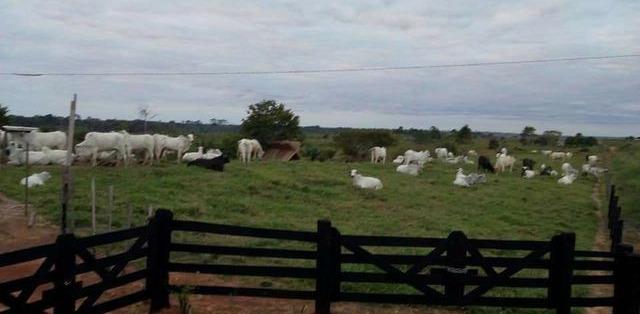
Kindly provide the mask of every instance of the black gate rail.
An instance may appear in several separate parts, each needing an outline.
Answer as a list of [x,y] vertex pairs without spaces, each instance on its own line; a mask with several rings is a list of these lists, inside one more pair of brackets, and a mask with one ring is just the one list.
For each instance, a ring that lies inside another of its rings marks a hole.
[[[174,220],[171,211],[159,210],[147,226],[113,232],[80,239],[70,234],[58,236],[56,243],[0,254],[0,268],[31,261],[43,261],[33,275],[0,283],[0,311],[8,313],[41,313],[53,309],[53,313],[103,313],[146,300],[150,300],[150,311],[155,312],[169,306],[169,293],[187,290],[192,294],[244,296],[314,300],[317,314],[330,313],[331,303],[346,301],[405,304],[506,307],[555,309],[557,313],[570,313],[571,308],[604,306],[613,308],[613,314],[640,313],[640,256],[634,255],[630,246],[617,244],[613,252],[575,250],[575,235],[571,233],[556,234],[550,241],[468,239],[463,232],[453,232],[446,238],[343,235],[327,221],[318,221],[317,230],[312,232],[245,227],[198,222]],[[315,281],[315,288],[302,289],[178,284],[169,282],[173,273],[203,274],[282,278],[293,280]],[[263,248],[176,242],[171,235],[178,232],[217,235],[224,241],[228,236],[269,239],[307,243],[307,249]],[[181,262],[172,260],[172,252],[192,256],[200,254],[276,259],[267,265],[237,265],[232,262],[222,263]],[[410,287],[407,293],[366,293],[345,289],[344,284],[354,287],[363,284],[384,284]],[[611,295],[599,297],[573,295],[574,288],[608,284],[613,289]],[[91,252],[92,247],[123,242],[132,242],[126,251],[106,256],[96,256]],[[145,280],[144,287],[137,291],[106,300],[105,291]],[[495,289],[507,289],[511,291],[539,291],[534,294],[518,293],[505,296],[495,293]],[[146,258],[145,265],[123,272],[130,262]],[[401,254],[379,253],[390,248],[423,253]],[[99,278],[83,285],[84,274],[94,272]],[[43,297],[37,298],[33,292],[45,285]],[[305,265],[290,266],[295,260]],[[287,264],[279,263],[280,259],[287,259]]]

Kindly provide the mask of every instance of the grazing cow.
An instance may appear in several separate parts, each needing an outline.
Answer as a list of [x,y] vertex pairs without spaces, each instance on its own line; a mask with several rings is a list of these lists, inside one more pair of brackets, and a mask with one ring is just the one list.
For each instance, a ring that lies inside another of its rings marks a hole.
[[77,154],[82,157],[86,157],[90,158],[92,166],[97,166],[98,153],[108,151],[115,151],[117,155],[117,160],[122,159],[126,167],[128,164],[128,157],[125,137],[122,133],[114,132],[103,133],[99,132],[90,132],[85,135],[85,140],[75,146]]
[[127,154],[129,156],[136,152],[140,152],[144,154],[143,160],[143,164],[152,165],[154,157],[155,141],[153,136],[148,134],[136,135],[130,134],[124,130],[120,132],[124,135]]
[[585,158],[589,165],[594,166],[596,165],[598,160],[598,156],[596,155],[587,155],[589,156],[585,156]]
[[264,152],[258,140],[252,139],[242,139],[238,141],[238,147],[237,151],[238,157],[243,163],[245,166],[253,159],[261,160],[264,154]]
[[160,160],[163,156],[163,148],[168,137],[167,135],[159,134],[155,134],[153,135],[154,143],[154,156],[156,160]]
[[219,156],[212,159],[208,159],[200,158],[189,162],[186,166],[196,166],[201,167],[212,170],[222,172],[224,171],[224,167],[226,163],[229,163],[229,158],[223,154]]
[[156,154],[161,156],[167,151],[175,151],[177,154],[177,163],[180,163],[182,157],[185,152],[189,150],[191,144],[194,140],[193,134],[189,134],[186,136],[181,135],[177,137],[169,137],[165,136],[156,138],[160,141],[156,141],[156,145],[160,145],[160,147],[156,146]]
[[524,158],[526,159],[523,159],[522,164],[523,167],[528,169],[529,170],[534,170],[534,166],[536,162],[533,160],[528,158]]
[[492,173],[495,173],[495,170],[489,159],[485,156],[482,155],[478,157],[478,171],[482,171],[484,172],[488,171]]
[[384,165],[386,162],[386,155],[387,155],[385,147],[380,147],[376,146],[369,149],[371,156],[371,163],[375,164],[376,163],[380,163],[380,162]]
[[21,136],[17,136],[15,139],[20,145],[26,146],[26,143],[29,143],[29,150],[40,150],[45,146],[50,148],[65,149],[66,145],[67,138],[65,133],[61,131],[47,132],[40,132],[35,130]]

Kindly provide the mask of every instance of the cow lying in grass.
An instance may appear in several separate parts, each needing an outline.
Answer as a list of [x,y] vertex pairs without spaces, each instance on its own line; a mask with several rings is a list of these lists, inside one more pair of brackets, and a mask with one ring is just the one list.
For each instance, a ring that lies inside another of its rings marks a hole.
[[228,157],[223,154],[223,155],[217,157],[212,159],[208,159],[200,158],[189,162],[186,166],[197,166],[212,170],[223,172],[225,164],[230,162],[229,161]]

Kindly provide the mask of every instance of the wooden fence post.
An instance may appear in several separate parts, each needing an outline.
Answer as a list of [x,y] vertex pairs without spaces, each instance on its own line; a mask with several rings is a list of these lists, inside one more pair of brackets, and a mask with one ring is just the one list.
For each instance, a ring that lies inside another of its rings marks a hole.
[[610,250],[611,252],[615,252],[617,245],[619,245],[622,241],[624,225],[624,221],[622,220],[618,220],[613,223],[613,227],[611,231],[611,245]]
[[633,248],[629,245],[618,245],[616,248],[614,266],[614,299],[613,314],[637,314],[640,310],[640,256],[632,254]]
[[465,259],[467,251],[465,246],[466,236],[460,231],[455,231],[450,233],[446,241],[446,255],[447,267],[444,273],[445,283],[445,297],[448,304],[459,304],[463,298],[464,292],[464,285],[461,278],[466,275],[462,272],[465,268]]
[[74,291],[76,287],[75,276],[75,268],[76,240],[74,234],[63,234],[58,236],[56,243],[56,255],[54,275],[54,289],[53,293],[54,299],[54,313],[58,314],[75,313],[75,300]]
[[170,306],[169,297],[169,282],[168,269],[170,249],[169,249],[171,238],[173,215],[171,211],[163,209],[159,209],[151,219],[148,226],[148,244],[147,267],[146,287],[150,300],[150,305],[149,312],[154,313]]
[[113,217],[114,196],[114,192],[113,185],[109,185],[108,190],[108,224],[107,229],[109,233],[112,229]]
[[315,314],[330,314],[332,292],[334,285],[332,280],[334,269],[331,262],[332,248],[331,242],[332,238],[332,231],[331,222],[327,220],[317,220],[317,246],[316,269]]
[[336,300],[340,297],[341,277],[341,247],[340,232],[336,228],[332,228],[331,238],[332,258],[333,273],[332,282],[333,282],[332,289],[332,300]]
[[551,241],[550,261],[549,278],[548,297],[551,307],[556,309],[556,314],[570,314],[571,310],[571,305],[570,301],[571,295],[571,282],[573,274],[574,263],[575,233],[563,233],[553,237]]
[[97,231],[96,220],[96,194],[95,177],[92,177],[91,182],[91,202],[92,222],[92,231],[93,235],[96,235]]

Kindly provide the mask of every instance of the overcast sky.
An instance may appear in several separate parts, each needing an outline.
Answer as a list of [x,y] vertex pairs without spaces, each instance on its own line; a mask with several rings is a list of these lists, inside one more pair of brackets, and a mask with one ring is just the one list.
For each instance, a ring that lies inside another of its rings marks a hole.
[[[255,1],[91,1],[48,1],[6,0],[0,2],[0,72],[125,72],[256,71],[448,64],[640,53],[640,0],[519,1]],[[527,124],[541,130],[558,129],[566,133],[582,132],[592,135],[640,135],[640,57],[591,61],[371,72],[274,75],[186,77],[22,77],[0,76],[0,103],[6,104],[14,115],[65,114],[73,93],[79,93],[78,113],[84,117],[135,118],[140,104],[148,104],[162,120],[208,120],[213,117],[239,124],[249,104],[268,98],[284,102],[300,115],[303,125],[395,128],[399,126],[425,128],[435,125],[446,130],[468,124],[472,129],[519,132]]]

